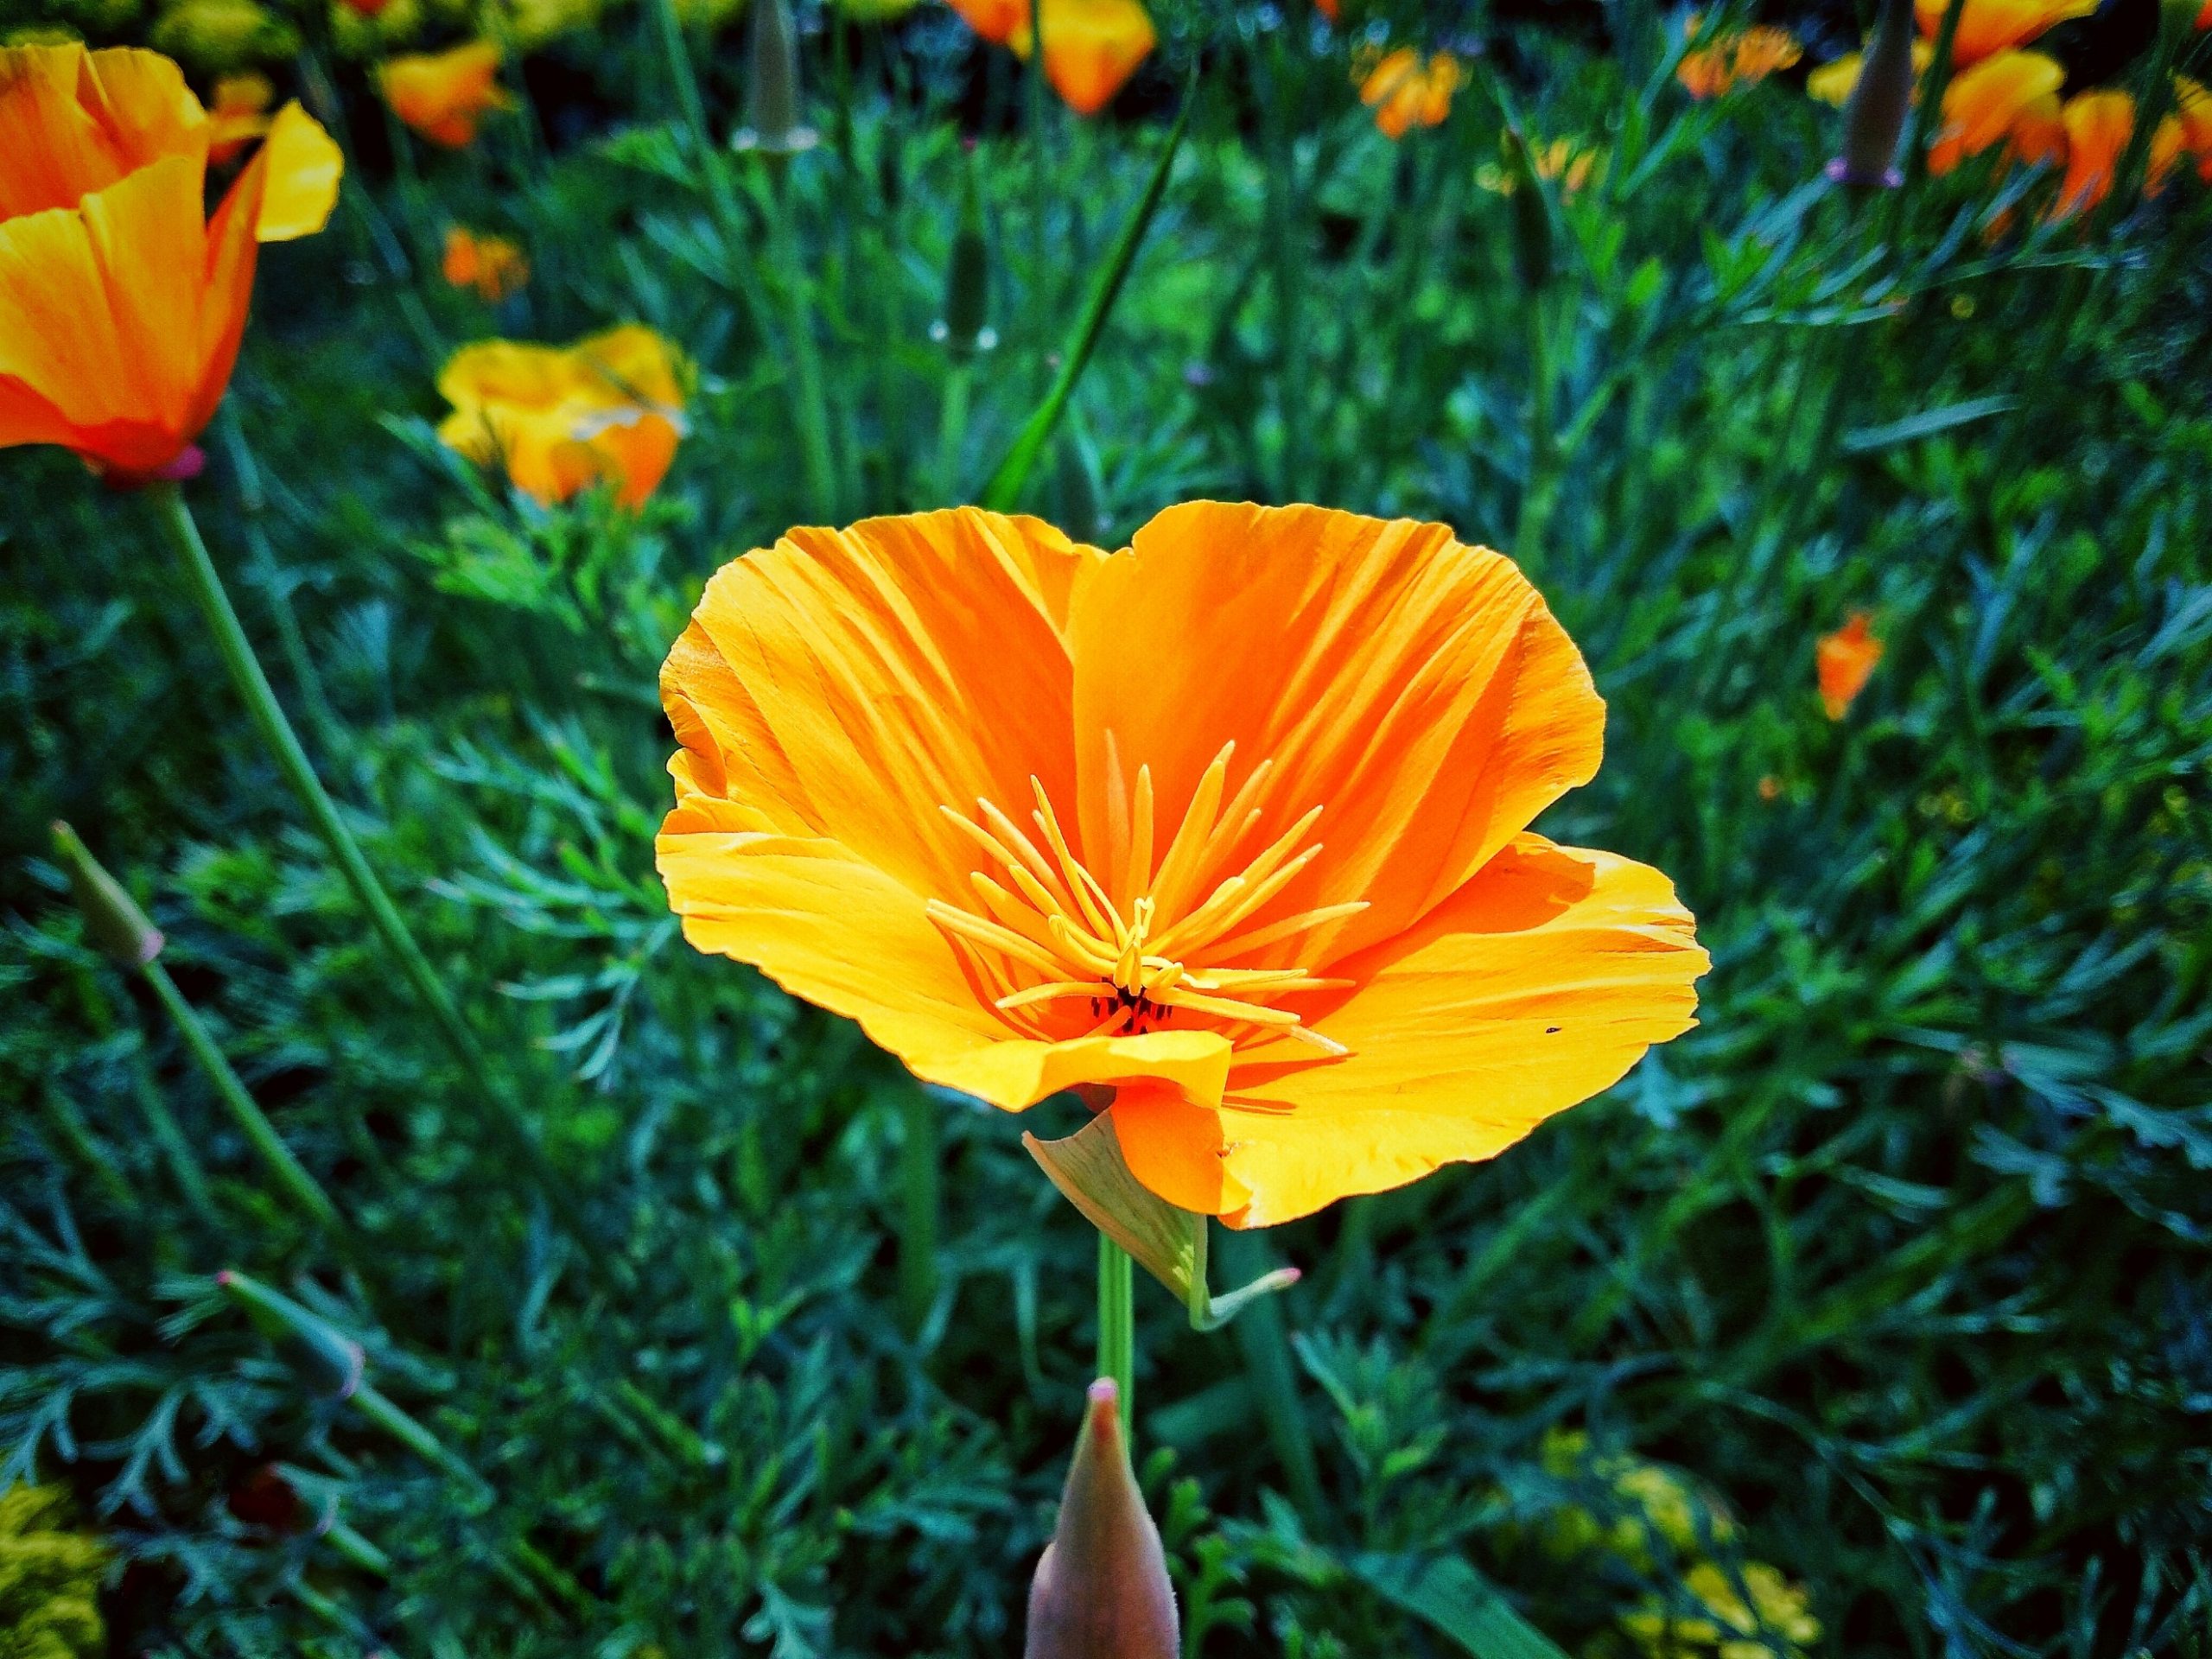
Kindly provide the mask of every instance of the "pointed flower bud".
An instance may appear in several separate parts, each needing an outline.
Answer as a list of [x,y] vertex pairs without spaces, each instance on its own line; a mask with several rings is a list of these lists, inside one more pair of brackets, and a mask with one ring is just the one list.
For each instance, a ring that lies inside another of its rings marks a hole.
[[141,969],[154,962],[164,946],[164,936],[152,925],[128,893],[95,859],[69,825],[58,820],[50,827],[54,854],[68,873],[73,895],[83,917],[87,941],[121,966]]
[[816,132],[803,124],[797,31],[788,0],[758,0],[753,6],[748,38],[746,124],[733,138],[734,148],[774,156],[787,156],[812,148],[818,141]]
[[363,1347],[327,1320],[282,1294],[239,1272],[226,1269],[216,1275],[216,1283],[243,1309],[251,1325],[283,1355],[320,1396],[339,1402],[352,1398],[361,1388],[365,1370]]
[[1178,1659],[1180,1650],[1178,1613],[1159,1534],[1145,1508],[1133,1474],[1114,1381],[1102,1377],[1088,1389],[1088,1408],[1064,1493],[1053,1539],[1039,1560],[1032,1586],[1024,1659]]
[[1911,100],[1915,74],[1913,54],[1915,29],[1912,0],[1885,0],[1877,30],[1847,107],[1846,132],[1842,153],[1827,165],[1828,177],[1854,191],[1899,188],[1904,179],[1892,162]]

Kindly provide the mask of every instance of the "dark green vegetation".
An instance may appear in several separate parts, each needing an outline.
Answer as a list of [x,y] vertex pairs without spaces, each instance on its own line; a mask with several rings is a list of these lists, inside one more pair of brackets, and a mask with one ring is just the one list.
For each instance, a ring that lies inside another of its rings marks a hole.
[[[1699,1029],[1502,1159],[1217,1249],[1222,1281],[1291,1261],[1306,1282],[1210,1337],[1141,1283],[1137,1431],[1192,1628],[1209,1659],[1548,1652],[1479,1596],[1472,1566],[1561,1647],[1635,1650],[1620,1616],[1652,1602],[1694,1615],[1684,1548],[1617,1491],[1620,1452],[1676,1467],[1727,1515],[1694,1513],[1689,1553],[1773,1566],[1808,1589],[1821,1651],[1961,1655],[2205,1653],[2212,1592],[2212,193],[2187,179],[2145,207],[1988,250],[1980,226],[2029,181],[1977,168],[1859,211],[1818,179],[1839,123],[1787,84],[1688,105],[1651,22],[1609,56],[1503,30],[1445,127],[1386,143],[1351,96],[1341,37],[1244,28],[1212,7],[1162,16],[1161,105],[1205,39],[1197,112],[1143,251],[1026,500],[1073,534],[1114,544],[1160,504],[1206,493],[1433,517],[1518,555],[1582,646],[1611,709],[1606,770],[1543,827],[1667,869],[1715,955]],[[963,158],[953,118],[969,42],[944,13],[848,37],[849,101],[822,35],[807,39],[823,146],[789,168],[791,260],[757,162],[716,213],[633,18],[548,52],[552,69],[641,116],[543,148],[496,122],[478,156],[427,161],[419,192],[368,180],[420,261],[448,218],[518,234],[537,274],[497,317],[424,274],[395,281],[355,213],[264,257],[256,327],[226,410],[190,499],[308,745],[541,1138],[552,1180],[534,1183],[420,1014],[244,720],[146,499],[105,493],[64,455],[0,455],[0,1488],[29,1473],[69,1486],[130,1562],[105,1603],[118,1653],[1008,1655],[1090,1365],[1092,1236],[1020,1152],[1015,1121],[918,1091],[850,1027],[682,944],[651,868],[668,748],[652,677],[707,572],[789,524],[971,498],[1023,423],[1165,130],[1046,117],[1042,160],[1016,123]],[[511,501],[435,448],[433,344],[499,332],[558,341],[630,318],[666,331],[705,371],[674,473],[643,515]],[[334,1243],[279,1196],[146,987],[87,949],[46,833],[68,818],[168,934],[165,965],[355,1236]],[[1600,175],[1537,216],[1476,182],[1497,156],[1502,91],[1531,130],[1600,147]],[[982,192],[998,350],[961,360],[932,341],[968,167]],[[273,1344],[213,1279],[228,1268],[283,1291],[363,1345],[371,1393],[341,1403],[343,1344]],[[1826,721],[1812,688],[1815,639],[1865,608],[1889,652],[1846,721]],[[825,502],[801,462],[791,317],[819,351],[833,472]],[[707,79],[710,122],[733,119],[741,64],[728,43]],[[359,1408],[376,1399],[436,1436],[410,1446]]]

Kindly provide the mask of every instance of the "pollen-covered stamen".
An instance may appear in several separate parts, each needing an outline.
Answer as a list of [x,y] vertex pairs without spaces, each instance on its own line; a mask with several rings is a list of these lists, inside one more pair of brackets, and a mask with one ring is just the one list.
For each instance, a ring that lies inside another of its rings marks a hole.
[[927,911],[969,958],[995,1007],[1013,1024],[1044,1038],[1139,1033],[1175,1024],[1226,1029],[1233,1040],[1258,1042],[1287,1036],[1332,1058],[1347,1052],[1342,1045],[1305,1027],[1298,1012],[1273,1006],[1281,997],[1343,988],[1351,982],[1317,976],[1302,966],[1216,967],[1305,936],[1365,909],[1362,900],[1317,906],[1253,927],[1243,925],[1275,899],[1321,854],[1320,843],[1306,842],[1322,810],[1316,806],[1255,855],[1223,876],[1219,868],[1263,816],[1255,802],[1270,763],[1256,766],[1224,810],[1231,744],[1224,747],[1200,777],[1183,818],[1156,860],[1155,798],[1148,766],[1127,781],[1111,734],[1106,743],[1104,882],[1075,853],[1041,782],[1033,777],[1034,838],[991,801],[978,800],[975,817],[941,808],[995,867],[969,877],[984,915],[933,900]]

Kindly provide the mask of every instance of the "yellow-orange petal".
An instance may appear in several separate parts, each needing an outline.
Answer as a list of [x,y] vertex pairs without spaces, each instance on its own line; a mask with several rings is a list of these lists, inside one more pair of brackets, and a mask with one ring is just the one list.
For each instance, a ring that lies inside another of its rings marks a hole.
[[[1955,69],[1974,64],[1995,54],[2036,39],[2060,22],[2093,14],[2101,0],[1966,0],[1954,40],[1952,61]],[[1916,20],[1922,35],[1932,41],[1939,33],[1949,0],[1915,0]]]
[[1867,683],[1885,650],[1883,641],[1872,632],[1871,614],[1864,611],[1853,613],[1842,628],[1822,637],[1817,643],[1815,653],[1816,677],[1824,709],[1831,721],[1840,720]]
[[1223,743],[1235,741],[1227,789],[1233,797],[1262,761],[1272,766],[1249,804],[1261,811],[1262,846],[1314,806],[1323,810],[1312,836],[1327,852],[1280,900],[1284,911],[1361,900],[1370,908],[1315,931],[1301,959],[1314,966],[1400,931],[1455,890],[1552,802],[1595,773],[1601,758],[1604,709],[1580,657],[1534,588],[1507,558],[1458,543],[1444,525],[1382,520],[1320,507],[1197,502],[1168,508],[1136,532],[1131,551],[1085,566],[1070,603],[1068,636],[1075,662],[1073,726],[1081,741],[1080,836],[1087,849],[1109,845],[1107,734],[1121,754],[1148,766],[1160,824],[1178,824]]
[[2063,165],[2068,151],[2068,140],[2059,97],[2054,92],[2029,102],[2016,117],[2008,133],[2006,154],[2009,159],[2022,165]]
[[1427,59],[1412,48],[1395,48],[1359,77],[1361,100],[1375,110],[1376,125],[1395,142],[1416,126],[1434,127],[1448,118],[1452,99],[1463,74],[1457,59],[1448,52],[1440,52]]
[[1853,51],[1811,71],[1807,76],[1806,91],[1810,97],[1840,109],[1845,106],[1855,88],[1863,67],[1864,54]]
[[2055,95],[2064,80],[2064,69],[2056,60],[2040,53],[2004,50],[1980,60],[1956,74],[1946,87],[1942,104],[1942,124],[1928,156],[1929,172],[1936,176],[1949,173],[1964,159],[2002,143],[2024,113],[2039,100]]
[[133,48],[87,49],[75,43],[0,48],[0,220],[51,208],[74,208],[86,195],[107,188],[134,171],[167,156],[204,157],[210,133],[207,115],[175,62],[157,54]]
[[211,334],[219,339],[218,308],[228,302],[205,290],[209,238],[201,201],[202,157],[194,153],[157,161],[84,198],[79,209],[52,208],[0,221],[0,447],[22,443],[61,444],[100,466],[124,473],[150,473],[171,463],[198,433]]
[[1650,1047],[1694,1024],[1694,982],[1709,966],[1688,914],[1661,874],[1629,861],[1522,836],[1409,933],[1379,945],[1349,969],[1362,982],[1315,1027],[1352,1052],[1340,1061],[1276,1063],[1240,1052],[1217,1111],[1158,1085],[1122,1090],[1114,1103],[1115,1128],[1133,1173],[1162,1198],[1241,1226],[1271,1225],[1310,1213],[1342,1197],[1402,1186],[1446,1163],[1489,1159],[1519,1140],[1540,1122],[1612,1085]]
[[[1079,114],[1093,115],[1108,105],[1157,43],[1154,25],[1140,0],[1044,0],[1041,10],[1046,78],[1064,101]],[[1033,48],[1027,2],[1006,41],[1025,60]]]
[[1000,44],[1008,43],[1028,25],[1030,0],[949,0],[953,9],[983,39]]
[[342,152],[326,130],[296,101],[289,101],[276,112],[256,163],[267,170],[254,227],[257,239],[264,243],[294,239],[321,231],[336,203],[343,168]]
[[378,82],[388,105],[405,124],[430,142],[448,148],[462,148],[474,142],[481,119],[487,111],[512,107],[512,99],[495,80],[504,54],[497,43],[480,40],[434,54],[406,54],[391,59],[379,69]]
[[2049,216],[2060,220],[2082,213],[2095,207],[2110,193],[2118,161],[2132,134],[2134,117],[2133,99],[2126,91],[2101,89],[2078,94],[2066,101],[2061,112],[2068,139],[2066,170]]
[[981,797],[1026,822],[1034,776],[1059,803],[1076,799],[1071,711],[1073,670],[1054,614],[1083,560],[1104,558],[1036,520],[960,510],[865,521],[847,530],[795,529],[775,546],[726,564],[709,582],[689,629],[663,670],[663,701],[703,790],[760,811],[788,833],[832,837],[921,899],[970,905],[976,851],[939,809],[973,813]]

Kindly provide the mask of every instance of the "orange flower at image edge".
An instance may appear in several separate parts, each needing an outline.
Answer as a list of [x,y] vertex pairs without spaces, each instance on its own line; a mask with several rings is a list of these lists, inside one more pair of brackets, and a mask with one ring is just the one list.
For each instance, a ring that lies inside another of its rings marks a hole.
[[[1155,29],[1141,0],[1043,0],[1039,16],[1045,43],[1045,74],[1058,94],[1079,114],[1090,115],[1105,108],[1156,45]],[[950,0],[955,10],[984,39],[1009,47],[1026,61],[1033,54],[1031,0]]]
[[717,572],[662,672],[677,801],[658,839],[658,868],[692,945],[754,964],[792,993],[853,1019],[919,1076],[1015,1111],[1076,1084],[1110,1085],[1116,1136],[1132,1173],[1157,1196],[1239,1226],[1271,1224],[1507,1148],[1541,1121],[1617,1082],[1647,1048],[1689,1027],[1706,957],[1668,880],[1652,868],[1528,833],[1532,819],[1599,768],[1605,711],[1574,646],[1513,564],[1428,524],[1199,501],[1166,510],[1116,554],[1075,543],[1040,521],[963,509],[792,532]]
[[335,201],[341,162],[335,144],[295,103],[271,119],[267,138],[208,219],[203,197],[209,151],[219,130],[171,60],[147,51],[65,45],[0,48],[0,447],[44,443],[68,448],[119,480],[191,469],[194,442],[222,399],[244,334],[260,242],[290,239],[319,231]]
[[503,56],[498,44],[479,41],[435,54],[400,55],[385,62],[378,72],[378,84],[388,105],[402,122],[429,142],[450,149],[464,148],[474,141],[482,118],[487,112],[512,107],[512,99],[495,80]]
[[[1952,63],[1955,70],[1972,65],[1995,54],[2037,39],[2061,22],[2094,14],[2101,0],[1965,0],[1953,43]],[[1949,0],[1915,0],[1915,20],[1922,35],[1931,41],[1938,36]]]
[[442,442],[484,467],[502,467],[513,485],[543,505],[562,502],[598,482],[611,482],[622,505],[634,508],[645,502],[665,475],[684,429],[683,378],[688,368],[680,352],[648,327],[627,324],[563,348],[499,340],[470,345],[455,353],[438,378],[439,391],[454,408],[437,429]]
[[1815,666],[1821,699],[1827,719],[1840,721],[1866,684],[1885,652],[1885,645],[1872,632],[1870,613],[1853,612],[1843,628],[1821,637],[1816,645]]

